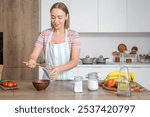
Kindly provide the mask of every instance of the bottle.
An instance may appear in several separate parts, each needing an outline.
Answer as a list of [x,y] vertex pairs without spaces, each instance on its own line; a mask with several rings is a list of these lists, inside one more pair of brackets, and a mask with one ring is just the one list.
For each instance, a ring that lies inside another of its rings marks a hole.
[[82,81],[83,78],[80,76],[75,76],[74,79],[74,92],[83,92],[83,88]]
[[120,72],[118,84],[117,89],[117,93],[118,97],[119,95],[124,96],[131,96],[131,90],[129,78],[129,72],[127,67],[123,66],[120,67]]

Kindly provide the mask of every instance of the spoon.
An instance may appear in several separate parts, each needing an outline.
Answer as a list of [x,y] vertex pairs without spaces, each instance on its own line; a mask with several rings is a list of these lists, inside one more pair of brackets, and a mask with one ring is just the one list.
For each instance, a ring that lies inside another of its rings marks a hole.
[[[47,64],[44,64],[36,63],[37,66],[45,67],[49,69],[52,69],[52,67]],[[27,64],[29,62],[23,61],[24,64]]]

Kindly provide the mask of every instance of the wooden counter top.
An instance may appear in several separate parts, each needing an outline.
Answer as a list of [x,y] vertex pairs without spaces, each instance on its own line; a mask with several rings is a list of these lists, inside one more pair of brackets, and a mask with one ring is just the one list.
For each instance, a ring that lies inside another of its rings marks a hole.
[[32,81],[18,81],[18,85],[19,89],[17,90],[9,90],[5,91],[1,89],[0,90],[0,100],[38,100],[125,100],[150,100],[150,92],[146,90],[143,92],[134,92],[131,97],[126,97],[118,96],[112,91],[113,92],[104,89],[101,87],[96,91],[88,91],[87,86],[87,81],[84,81],[83,84],[83,92],[81,93],[75,93],[74,90],[73,81],[56,81],[50,84],[48,88],[45,90],[41,91],[37,91],[33,86],[31,82]]

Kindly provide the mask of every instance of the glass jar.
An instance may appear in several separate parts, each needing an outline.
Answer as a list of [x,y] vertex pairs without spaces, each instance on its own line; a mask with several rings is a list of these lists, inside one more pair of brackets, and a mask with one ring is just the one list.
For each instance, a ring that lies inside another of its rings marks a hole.
[[74,92],[83,92],[83,88],[82,81],[83,77],[81,76],[75,76],[74,79]]
[[118,56],[114,57],[114,62],[120,62],[120,58],[121,57]]
[[129,54],[127,57],[126,55],[126,63],[132,63],[132,58]]
[[88,81],[88,90],[93,91],[93,90],[97,90],[98,88],[98,80],[95,78],[89,78]]
[[89,73],[88,76],[88,90],[93,91],[98,89],[99,88],[98,83],[98,77],[96,72],[91,72],[93,73]]

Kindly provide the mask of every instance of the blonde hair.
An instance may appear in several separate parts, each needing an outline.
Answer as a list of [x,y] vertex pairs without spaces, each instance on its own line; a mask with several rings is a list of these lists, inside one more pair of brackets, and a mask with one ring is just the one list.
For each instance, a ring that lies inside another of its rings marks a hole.
[[[60,2],[55,3],[51,8],[50,11],[51,14],[51,11],[55,8],[61,9],[61,10],[65,12],[66,16],[68,15],[68,17],[65,22],[64,27],[66,29],[68,29],[70,26],[70,20],[69,11],[67,7],[64,3]],[[52,24],[51,22],[51,27],[54,28]]]

